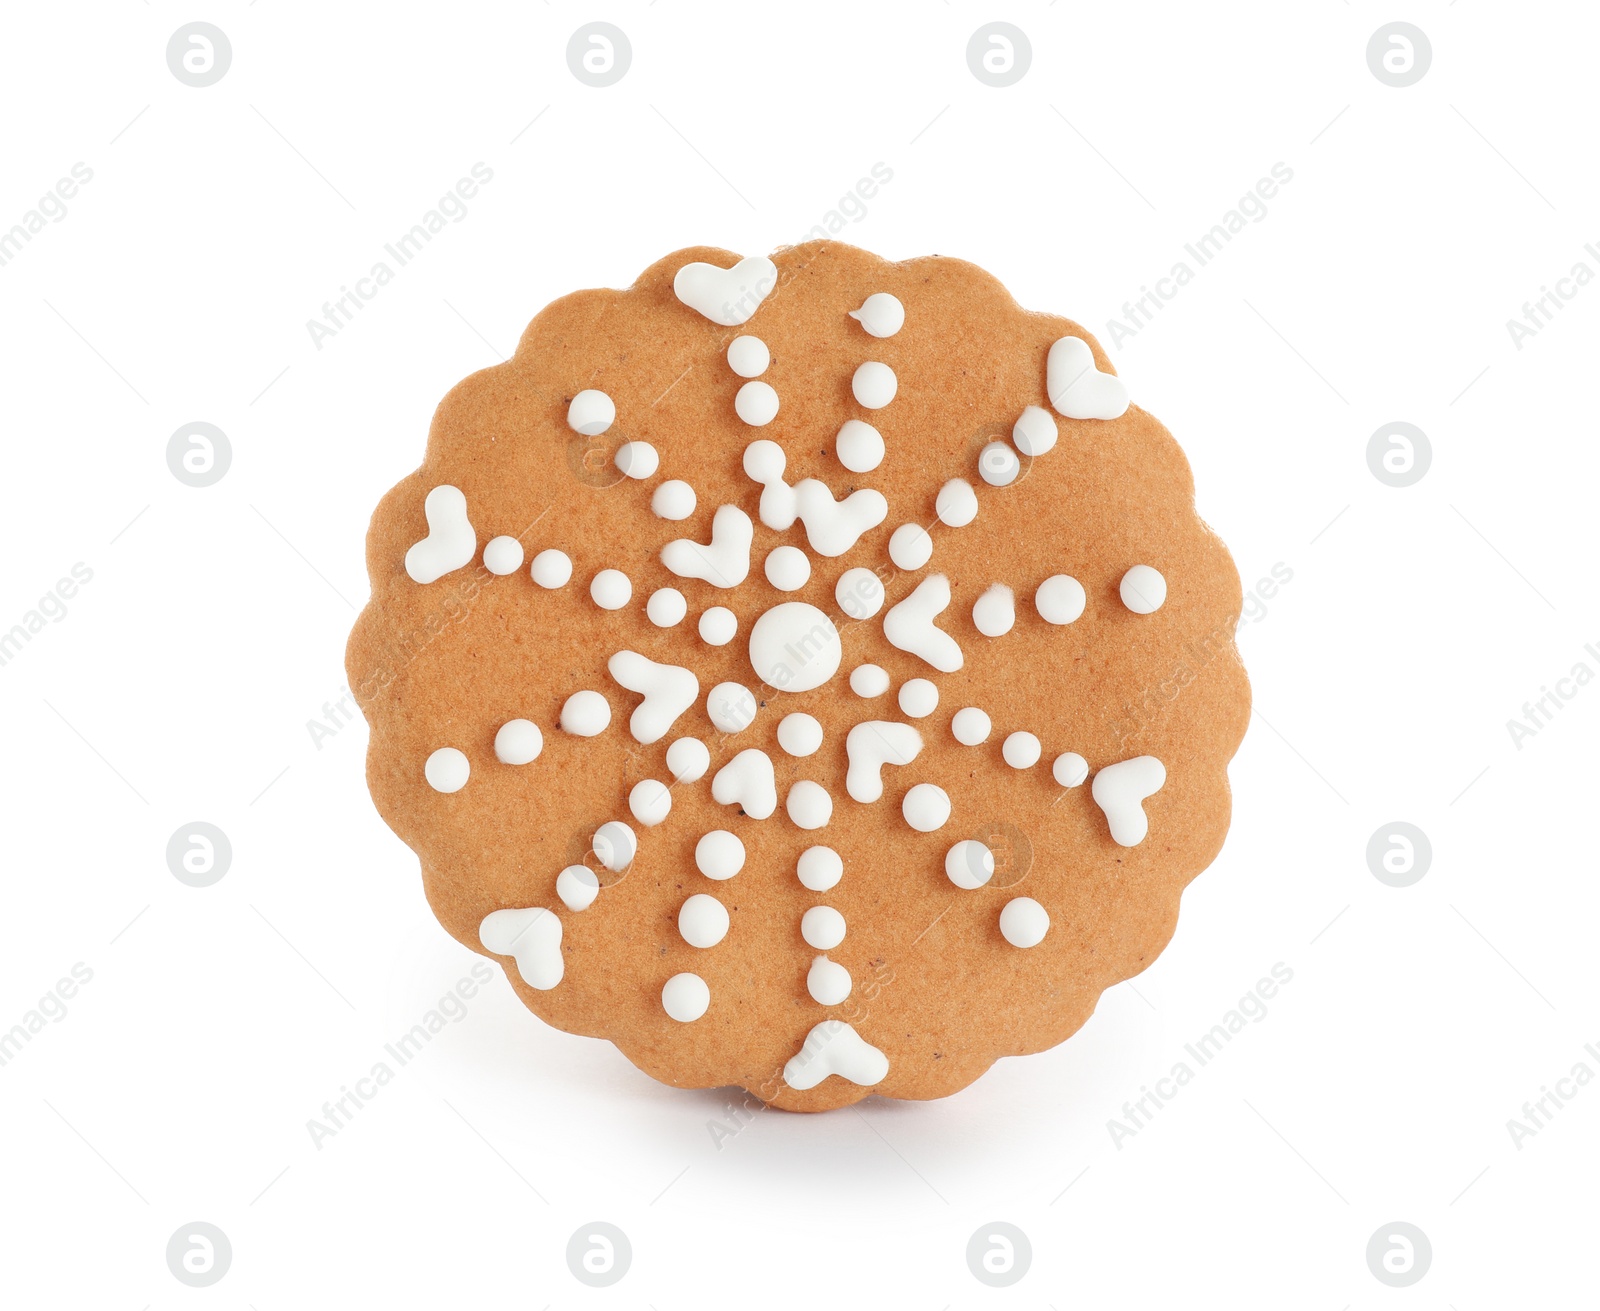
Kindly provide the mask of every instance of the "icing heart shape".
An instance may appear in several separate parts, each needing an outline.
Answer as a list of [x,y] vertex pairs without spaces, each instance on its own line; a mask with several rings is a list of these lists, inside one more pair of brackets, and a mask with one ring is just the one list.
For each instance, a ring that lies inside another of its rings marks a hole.
[[743,258],[732,267],[725,269],[703,262],[689,263],[680,268],[674,278],[673,288],[678,300],[716,324],[729,327],[743,324],[751,318],[777,282],[777,268],[771,259],[761,256]]
[[1063,416],[1075,419],[1115,419],[1125,414],[1130,402],[1126,384],[1114,375],[1101,372],[1096,367],[1092,350],[1082,338],[1067,336],[1057,340],[1050,348],[1047,360],[1047,393],[1053,407]]

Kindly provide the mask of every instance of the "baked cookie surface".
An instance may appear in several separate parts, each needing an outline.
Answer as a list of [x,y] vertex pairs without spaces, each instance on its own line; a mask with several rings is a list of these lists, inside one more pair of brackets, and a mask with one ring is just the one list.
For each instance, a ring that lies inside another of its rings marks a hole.
[[708,247],[680,251],[649,267],[630,290],[585,290],[552,303],[527,327],[513,359],[456,385],[434,415],[423,466],[382,498],[367,539],[371,595],[347,647],[349,680],[371,728],[367,778],[380,814],[420,858],[428,902],[453,937],[499,960],[528,1008],[562,1030],[607,1038],[654,1078],[683,1087],[738,1085],[779,1108],[823,1111],[869,1095],[932,1099],[965,1087],[999,1057],[1041,1051],[1073,1034],[1105,988],[1146,968],[1173,934],[1181,891],[1219,852],[1231,810],[1226,769],[1249,719],[1249,689],[1233,643],[1241,586],[1225,546],[1196,516],[1189,465],[1167,430],[1134,404],[1088,332],[1069,320],[1024,311],[991,275],[943,256],[892,263],[839,243],[813,242],[749,261]]

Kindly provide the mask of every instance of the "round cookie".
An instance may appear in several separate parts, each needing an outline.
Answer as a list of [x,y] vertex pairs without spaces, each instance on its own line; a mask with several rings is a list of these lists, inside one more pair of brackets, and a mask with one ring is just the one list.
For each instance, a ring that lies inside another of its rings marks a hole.
[[[1227,766],[1249,719],[1249,689],[1233,643],[1241,587],[1225,547],[1195,515],[1189,466],[1167,430],[1135,405],[1088,332],[1069,320],[1023,311],[988,273],[943,256],[894,264],[840,243],[812,242],[761,258],[690,248],[650,266],[631,289],[582,291],[553,303],[530,324],[513,358],[454,387],[434,415],[423,466],[382,498],[367,539],[372,595],[351,636],[346,668],[371,730],[367,780],[381,815],[419,855],[429,904],[455,938],[500,960],[523,1002],[557,1028],[607,1038],[653,1077],[683,1088],[740,1085],[775,1107],[820,1111],[868,1097],[937,1098],[966,1086],[999,1057],[1042,1051],[1074,1033],[1106,987],[1145,970],[1174,932],[1181,889],[1217,855],[1229,821]],[[775,406],[739,406],[740,336],[760,338]],[[539,730],[543,749],[520,765],[496,756],[496,734],[514,720]],[[514,538],[535,566],[497,575],[482,562],[483,545]],[[882,436],[882,459],[867,465],[835,439],[852,420]],[[778,729],[793,714],[820,724],[821,744],[802,756],[785,749]],[[736,837],[742,860],[719,859],[703,874],[695,854],[713,833]],[[896,694],[866,699],[849,691],[854,669],[882,668]],[[686,599],[686,622],[652,623],[647,603],[666,588]],[[1086,763],[1089,786],[1063,786],[1052,766],[1069,753]]]

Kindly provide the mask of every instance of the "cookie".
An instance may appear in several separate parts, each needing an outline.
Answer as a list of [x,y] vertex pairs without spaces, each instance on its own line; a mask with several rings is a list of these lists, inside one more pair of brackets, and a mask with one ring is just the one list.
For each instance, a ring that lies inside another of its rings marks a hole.
[[1250,693],[1233,639],[1242,593],[1228,550],[1196,515],[1188,462],[1163,425],[1134,404],[1094,339],[1073,321],[1025,311],[981,268],[943,256],[893,263],[836,242],[811,242],[762,258],[689,248],[650,266],[629,290],[585,290],[552,303],[528,326],[514,357],[455,386],[434,415],[423,466],[381,500],[367,539],[371,597],[348,643],[349,680],[371,729],[367,779],[380,814],[419,857],[428,902],[452,936],[499,961],[526,1006],[559,1029],[608,1039],[655,1079],[680,1087],[737,1086],[784,1110],[825,1110],[867,1097],[938,1098],[968,1085],[997,1059],[1051,1048],[1084,1023],[1104,988],[1146,969],[1174,932],[1181,891],[1218,853],[1230,818],[1227,766],[1246,728]]

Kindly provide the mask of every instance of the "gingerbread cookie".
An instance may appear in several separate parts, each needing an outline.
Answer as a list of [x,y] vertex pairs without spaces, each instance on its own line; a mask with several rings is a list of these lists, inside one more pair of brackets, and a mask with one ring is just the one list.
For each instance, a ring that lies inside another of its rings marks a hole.
[[1246,728],[1250,694],[1233,642],[1241,588],[1226,548],[1195,515],[1189,466],[1167,430],[1134,404],[1097,345],[1077,323],[1025,311],[977,266],[939,256],[895,264],[833,242],[811,242],[764,258],[686,249],[648,268],[631,289],[582,291],[551,304],[528,327],[513,359],[458,384],[435,413],[423,466],[382,499],[367,537],[372,596],[350,637],[347,671],[371,729],[368,782],[383,818],[419,854],[428,901],[450,934],[500,961],[527,1007],[560,1029],[610,1039],[642,1070],[677,1087],[738,1085],[781,1109],[823,1110],[870,1095],[932,1099],[965,1087],[999,1057],[1046,1050],[1075,1032],[1106,987],[1146,969],[1174,931],[1181,890],[1220,850],[1230,813],[1227,765]]

